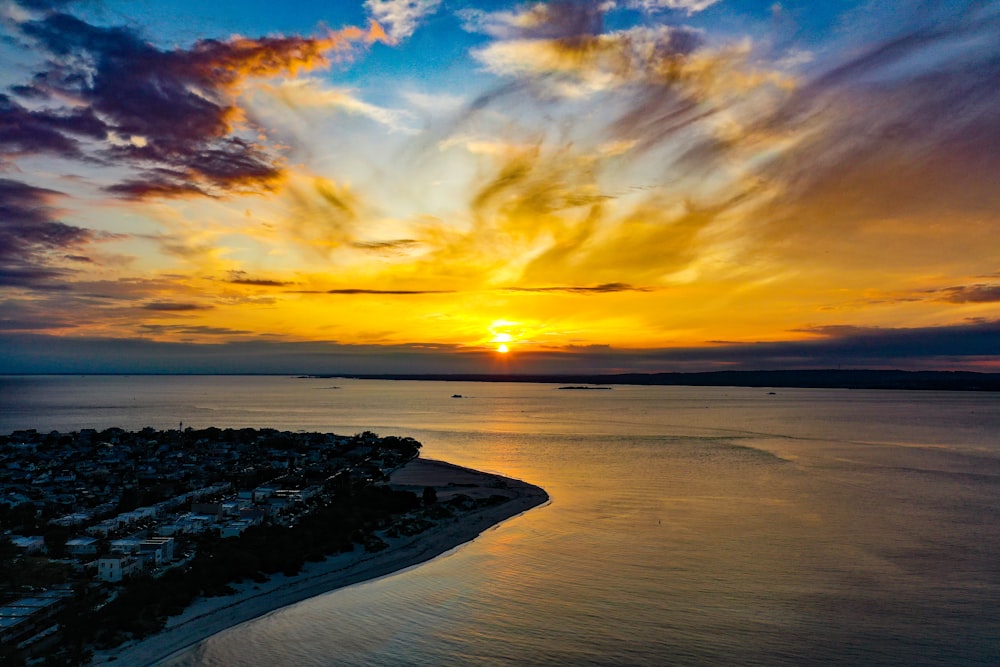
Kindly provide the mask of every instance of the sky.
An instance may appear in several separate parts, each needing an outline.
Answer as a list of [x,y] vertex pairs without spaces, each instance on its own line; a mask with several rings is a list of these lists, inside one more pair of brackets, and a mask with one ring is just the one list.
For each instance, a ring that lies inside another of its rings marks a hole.
[[301,1],[290,7],[262,0],[0,0],[0,372],[475,373],[603,373],[842,367],[1000,371],[1000,0],[879,0],[875,1],[623,0],[518,3],[441,0]]

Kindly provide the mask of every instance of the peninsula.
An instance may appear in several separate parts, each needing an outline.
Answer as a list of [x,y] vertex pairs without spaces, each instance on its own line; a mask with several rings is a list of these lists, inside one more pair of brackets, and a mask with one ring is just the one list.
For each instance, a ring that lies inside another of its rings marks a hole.
[[[1,595],[0,657],[11,662],[43,656],[71,664],[152,664],[222,630],[303,599],[419,564],[478,536],[482,531],[548,500],[544,490],[524,482],[417,457],[421,445],[411,438],[281,432],[269,429],[193,429],[129,433],[120,429],[63,434],[20,431],[0,438],[0,507],[6,531],[0,539],[0,567],[7,576]],[[41,496],[10,507],[18,499],[15,487]],[[15,482],[40,480],[37,491]],[[76,512],[62,514],[73,494]]]

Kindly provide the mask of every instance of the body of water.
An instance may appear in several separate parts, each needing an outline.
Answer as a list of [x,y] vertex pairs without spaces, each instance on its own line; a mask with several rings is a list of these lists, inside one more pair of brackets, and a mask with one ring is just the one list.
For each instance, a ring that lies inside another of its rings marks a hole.
[[995,394],[788,389],[617,386],[607,391],[560,391],[556,385],[371,381],[274,377],[136,377],[0,377],[0,431],[99,428],[253,427],[412,436],[424,443],[423,455],[527,480],[548,490],[552,502],[509,521],[436,560],[382,579],[323,595],[226,631],[198,645],[170,664],[187,665],[706,664],[1000,664],[1000,397]]

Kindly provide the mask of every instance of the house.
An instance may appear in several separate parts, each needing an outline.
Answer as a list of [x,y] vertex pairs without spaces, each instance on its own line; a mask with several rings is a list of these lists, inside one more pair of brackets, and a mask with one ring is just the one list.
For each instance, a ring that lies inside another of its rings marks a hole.
[[83,557],[96,555],[98,548],[98,539],[84,536],[69,539],[66,543],[66,549],[68,554],[74,557]]
[[174,559],[175,541],[172,537],[166,537],[161,536],[157,537],[153,537],[143,540],[140,546],[140,552],[144,553],[155,548],[159,550],[161,562],[170,562]]
[[173,559],[173,538],[154,538],[149,540],[142,540],[138,546],[138,552],[147,566],[151,565],[157,567]]
[[10,539],[15,547],[23,553],[28,554],[40,553],[45,551],[45,544],[43,536],[23,536],[13,535]]
[[112,554],[135,554],[139,552],[140,544],[144,541],[140,538],[130,537],[113,540],[110,544],[110,550]]
[[104,581],[111,582],[118,582],[139,572],[141,568],[141,560],[131,555],[112,555],[114,556],[103,557],[98,560],[98,578]]
[[220,533],[220,538],[239,537],[245,530],[253,525],[252,521],[243,519],[244,520],[236,520],[228,522],[222,526]]

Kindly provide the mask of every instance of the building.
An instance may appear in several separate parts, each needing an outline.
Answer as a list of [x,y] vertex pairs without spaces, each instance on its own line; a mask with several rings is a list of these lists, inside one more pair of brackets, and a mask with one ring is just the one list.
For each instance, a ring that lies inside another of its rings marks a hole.
[[132,576],[141,570],[141,560],[132,555],[128,555],[123,554],[99,558],[98,563],[98,578],[104,581],[111,582],[119,582],[128,577]]
[[52,619],[61,610],[72,595],[71,591],[53,590],[42,592],[30,597],[22,598],[0,607],[0,644],[8,645],[28,639],[55,624]]
[[160,551],[162,562],[166,563],[174,560],[175,548],[175,540],[171,537],[158,536],[149,538],[143,541],[139,551],[151,550],[155,545]]
[[69,539],[66,543],[66,549],[68,554],[78,558],[97,555],[98,539],[84,536]]
[[25,554],[29,554],[41,553],[45,551],[45,544],[43,536],[24,536],[14,535],[10,537],[11,541],[16,548]]
[[117,539],[110,542],[110,551],[112,555],[129,554],[135,554],[139,552],[139,547],[143,540],[141,538],[131,537]]

